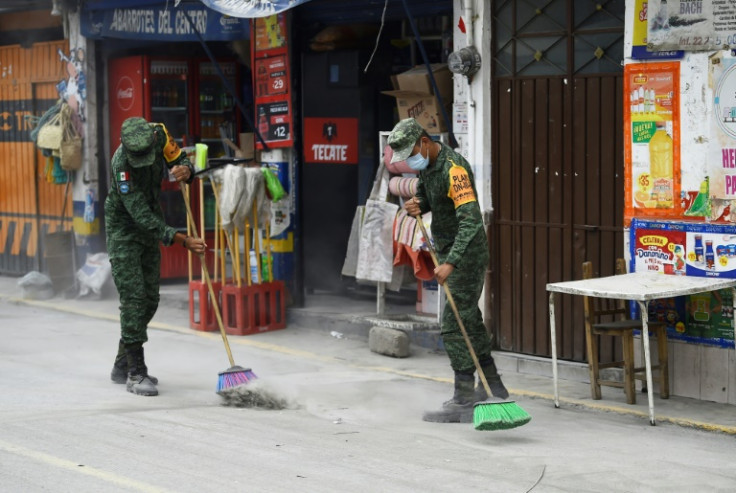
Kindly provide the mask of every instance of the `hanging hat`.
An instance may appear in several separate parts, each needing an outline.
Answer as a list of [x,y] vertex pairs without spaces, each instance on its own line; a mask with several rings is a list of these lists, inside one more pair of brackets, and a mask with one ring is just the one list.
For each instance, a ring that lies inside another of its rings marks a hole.
[[154,145],[154,132],[152,127],[144,118],[138,117],[133,117],[125,120],[121,129],[121,141],[123,145],[128,163],[134,168],[149,166],[154,163],[156,156]]

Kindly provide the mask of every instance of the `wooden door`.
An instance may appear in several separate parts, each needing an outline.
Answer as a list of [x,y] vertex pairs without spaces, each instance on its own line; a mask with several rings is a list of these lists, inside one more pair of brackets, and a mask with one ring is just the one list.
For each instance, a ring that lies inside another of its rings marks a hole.
[[[582,262],[592,260],[597,275],[613,274],[617,257],[623,256],[623,127],[622,75],[624,2],[602,2],[600,10],[591,2],[555,0],[533,7],[521,0],[493,3],[493,69],[492,92],[493,145],[492,194],[494,217],[488,233],[491,239],[492,325],[499,349],[541,356],[550,356],[547,283],[581,278]],[[560,297],[558,308],[558,357],[584,362],[585,354],[582,302],[571,297]],[[612,359],[616,348],[602,344],[602,359]]]

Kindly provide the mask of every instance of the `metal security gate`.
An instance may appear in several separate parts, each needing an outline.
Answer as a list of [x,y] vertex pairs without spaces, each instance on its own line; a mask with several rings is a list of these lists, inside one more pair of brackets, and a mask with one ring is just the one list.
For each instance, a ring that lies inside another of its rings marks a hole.
[[[595,2],[575,0],[559,0],[528,2],[523,0],[493,1],[493,69],[492,92],[493,144],[492,196],[495,216],[490,227],[492,268],[493,327],[500,349],[542,356],[550,356],[547,283],[581,278],[581,264],[588,259],[594,263],[595,275],[613,274],[617,257],[623,257],[623,123],[622,78],[624,1]],[[558,349],[560,358],[585,361],[582,302],[579,297],[561,297],[557,311]],[[611,360],[618,348],[602,345],[601,358]]]
[[22,275],[32,270],[45,271],[46,267],[42,253],[44,249],[43,242],[46,234],[58,231],[61,226],[61,212],[65,193],[69,196],[66,209],[64,229],[71,229],[72,208],[71,203],[71,191],[64,186],[50,183],[46,180],[45,171],[47,160],[35,146],[30,137],[34,116],[39,116],[55,103],[59,96],[55,85],[65,77],[64,65],[59,60],[58,49],[68,53],[68,41],[44,42],[25,48],[17,45],[0,47],[0,152],[0,274]]

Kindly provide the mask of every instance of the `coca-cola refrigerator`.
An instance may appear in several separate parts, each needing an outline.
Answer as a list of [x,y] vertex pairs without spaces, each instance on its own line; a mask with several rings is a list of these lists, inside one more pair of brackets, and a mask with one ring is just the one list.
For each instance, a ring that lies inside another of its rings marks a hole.
[[[221,138],[225,137],[237,143],[238,124],[232,99],[227,93],[212,64],[203,61],[184,59],[160,59],[142,55],[113,59],[109,62],[109,112],[111,153],[116,150],[120,142],[120,128],[125,119],[139,115],[151,122],[163,123],[170,134],[181,147],[193,146],[197,142],[207,143],[210,157],[230,156],[230,151]],[[200,197],[200,187],[196,180],[190,188],[190,202],[197,228],[210,246],[214,245],[215,202],[208,180],[203,183],[204,201]],[[160,200],[166,223],[182,232],[187,232],[186,210],[178,184],[163,176]],[[188,277],[189,259],[186,250],[177,245],[166,247],[162,245],[161,278],[167,279]],[[221,69],[236,87],[238,66],[229,61],[221,64]],[[192,270],[197,276],[200,269],[199,258],[192,256]],[[208,267],[213,268],[213,253],[210,249],[206,255]],[[201,215],[206,223],[202,233]],[[204,202],[204,214],[199,213]]]

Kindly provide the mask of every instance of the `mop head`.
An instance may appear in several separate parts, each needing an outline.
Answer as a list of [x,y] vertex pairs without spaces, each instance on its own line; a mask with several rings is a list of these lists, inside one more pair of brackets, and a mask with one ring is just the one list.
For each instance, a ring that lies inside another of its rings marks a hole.
[[473,421],[475,429],[481,431],[488,431],[509,429],[521,426],[527,423],[531,420],[531,416],[513,401],[490,401],[488,400],[474,404]]
[[294,409],[298,407],[278,395],[260,380],[247,385],[241,385],[217,392],[223,399],[223,405],[227,406],[243,408],[257,408],[271,410]]
[[239,386],[247,384],[258,377],[252,372],[250,368],[245,368],[238,366],[234,366],[218,374],[217,393],[220,393]]

